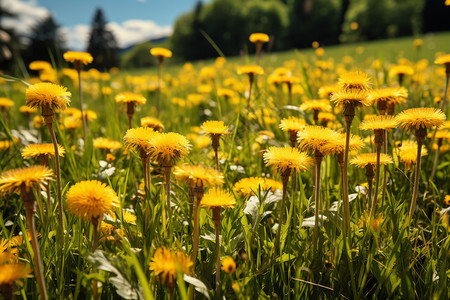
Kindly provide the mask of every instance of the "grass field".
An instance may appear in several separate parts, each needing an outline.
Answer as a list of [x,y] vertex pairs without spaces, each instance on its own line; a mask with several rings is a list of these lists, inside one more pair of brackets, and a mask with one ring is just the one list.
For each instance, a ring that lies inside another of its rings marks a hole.
[[[254,55],[171,65],[165,58],[160,82],[157,69],[101,72],[94,70],[80,72],[87,128],[83,128],[77,72],[70,63],[35,72],[32,78],[2,80],[0,152],[0,292],[7,299],[81,299],[205,299],[225,297],[229,299],[336,299],[446,299],[449,295],[449,233],[450,124],[446,121],[449,111],[443,92],[448,75],[444,65],[434,64],[436,54],[448,54],[450,33],[423,36],[423,45],[418,50],[410,38],[326,47],[322,56],[313,49],[264,54],[258,69]],[[372,101],[384,87],[397,88],[389,96],[389,104],[396,103],[388,126],[389,130],[382,140],[366,127],[369,120],[379,125],[383,110]],[[338,103],[350,98],[351,89],[359,89],[357,100],[365,105],[357,106],[351,128],[346,127],[352,110]],[[57,164],[53,144],[46,148],[32,145],[52,142],[51,127],[64,152]],[[431,113],[423,111],[403,119],[400,113],[411,108],[442,108]],[[346,132],[354,133],[348,165],[344,159]],[[427,132],[405,128],[415,122],[427,125]],[[422,155],[417,155],[417,136],[424,137]],[[377,149],[390,157],[381,156],[386,167],[377,166]],[[49,168],[15,170],[47,163]],[[37,111],[25,113],[24,105],[37,106]],[[366,153],[372,153],[370,163],[363,159]]]

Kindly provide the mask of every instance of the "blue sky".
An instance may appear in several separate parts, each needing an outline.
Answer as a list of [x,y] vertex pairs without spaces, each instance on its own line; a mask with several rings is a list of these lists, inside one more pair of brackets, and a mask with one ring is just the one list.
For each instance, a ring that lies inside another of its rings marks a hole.
[[[135,43],[170,34],[176,19],[180,14],[190,11],[198,0],[0,0],[2,6],[18,14],[18,18],[4,20],[2,25],[13,27],[19,32],[26,35],[34,24],[51,13],[61,27],[69,48],[75,50],[84,50],[89,33],[89,26],[95,10],[98,6],[102,8],[108,21],[108,25],[115,35],[121,48]],[[203,0],[204,4],[211,0]]]

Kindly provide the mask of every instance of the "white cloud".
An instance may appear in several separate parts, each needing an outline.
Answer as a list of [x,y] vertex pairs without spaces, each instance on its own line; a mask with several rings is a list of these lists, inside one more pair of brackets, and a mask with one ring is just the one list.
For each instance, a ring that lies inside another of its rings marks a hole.
[[88,25],[84,25],[80,24],[71,28],[65,27],[64,26],[61,30],[61,34],[65,37],[66,43],[67,48],[71,50],[80,50],[85,51],[87,46],[87,43],[89,38],[90,30],[90,26]]
[[[160,26],[154,22],[149,20],[143,20],[131,19],[120,24],[116,22],[111,22],[107,24],[107,28],[112,31],[120,48],[127,47],[134,44],[147,41],[151,39],[167,36],[172,33],[172,26]],[[90,29],[89,25],[77,25],[72,28],[63,27],[63,33],[65,34],[68,48],[75,50],[85,50],[87,47],[89,37]]]
[[125,21],[121,24],[114,22],[110,22],[107,27],[113,32],[120,47],[126,47],[137,43],[146,41],[155,38],[157,38],[169,35],[172,33],[172,26],[161,26],[150,20],[144,20],[133,19]]
[[29,33],[34,25],[46,17],[50,14],[49,10],[43,7],[38,5],[37,1],[32,0],[30,1],[6,0],[2,0],[1,3],[2,7],[3,7],[17,16],[13,18],[4,18],[3,22],[3,26],[7,28],[13,28],[20,34],[25,34]]
[[[113,22],[108,23],[108,27],[113,33],[118,43],[119,47],[123,48],[128,46],[155,38],[166,36],[172,33],[172,26],[161,26],[150,20],[145,20],[131,19],[121,23]],[[1,5],[18,16],[15,18],[6,18],[2,21],[4,27],[13,27],[20,35],[27,35],[35,24],[46,17],[51,13],[45,7],[39,6],[36,0],[1,0]],[[88,42],[90,30],[90,25],[79,24],[69,27],[65,26],[60,29],[65,39],[67,48],[74,50],[85,50]],[[141,2],[146,0],[137,0]]]

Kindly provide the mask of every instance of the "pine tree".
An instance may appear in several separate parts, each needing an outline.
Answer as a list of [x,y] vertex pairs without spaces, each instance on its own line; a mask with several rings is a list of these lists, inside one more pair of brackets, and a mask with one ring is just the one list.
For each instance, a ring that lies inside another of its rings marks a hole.
[[30,35],[30,43],[27,50],[25,55],[27,62],[35,60],[41,60],[50,61],[56,57],[60,57],[62,52],[64,51],[64,40],[59,32],[59,24],[57,24],[51,14],[35,26]]
[[108,69],[114,67],[118,65],[117,48],[117,43],[115,38],[112,32],[106,28],[107,21],[101,8],[97,8],[94,15],[91,25],[91,31],[87,51],[93,56],[94,60],[92,66],[98,69]]

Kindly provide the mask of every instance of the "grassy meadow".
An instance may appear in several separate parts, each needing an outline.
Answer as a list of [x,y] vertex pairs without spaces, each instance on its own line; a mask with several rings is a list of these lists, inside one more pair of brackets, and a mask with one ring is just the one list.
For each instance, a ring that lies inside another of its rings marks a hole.
[[[21,78],[2,75],[0,100],[3,116],[0,129],[0,292],[5,299],[213,299],[306,299],[445,299],[449,297],[449,286],[450,124],[442,120],[428,126],[421,150],[420,172],[416,174],[418,130],[405,128],[400,121],[387,128],[380,151],[389,156],[377,170],[376,163],[351,163],[363,153],[377,153],[374,130],[363,130],[365,121],[382,114],[371,96],[373,90],[392,87],[402,91],[389,97],[398,102],[390,113],[393,120],[403,111],[414,108],[442,108],[448,119],[449,109],[445,101],[446,65],[434,63],[436,57],[448,53],[450,32],[422,37],[422,45],[412,37],[399,39],[276,53],[263,53],[257,66],[254,46],[249,42],[250,55],[188,63],[170,63],[170,58],[164,58],[162,68],[98,71],[83,65],[81,80],[86,126],[84,134],[78,74],[73,64],[60,57],[49,67],[30,71]],[[337,152],[326,151],[324,147],[344,149],[347,111],[335,96],[346,79],[353,85],[364,86],[350,130],[361,141],[349,153],[347,173]],[[53,143],[49,123],[53,127],[57,141],[64,149],[60,161],[60,188],[54,149],[25,156],[23,150],[35,144]],[[10,170],[47,164],[51,174],[39,177],[38,171],[11,175]],[[32,92],[31,88],[42,82],[51,82],[66,88],[70,96],[60,89]],[[42,118],[45,101],[60,105]],[[40,250],[42,278],[39,285],[39,264],[34,241]],[[416,185],[417,203],[409,213]],[[369,175],[367,164],[380,176]],[[38,110],[29,111],[23,108],[27,103]],[[313,99],[322,99],[317,107],[311,104]],[[94,179],[104,184],[92,186]],[[69,99],[68,108],[60,104]],[[350,215],[344,214],[347,202]],[[35,232],[29,228],[34,219]]]

